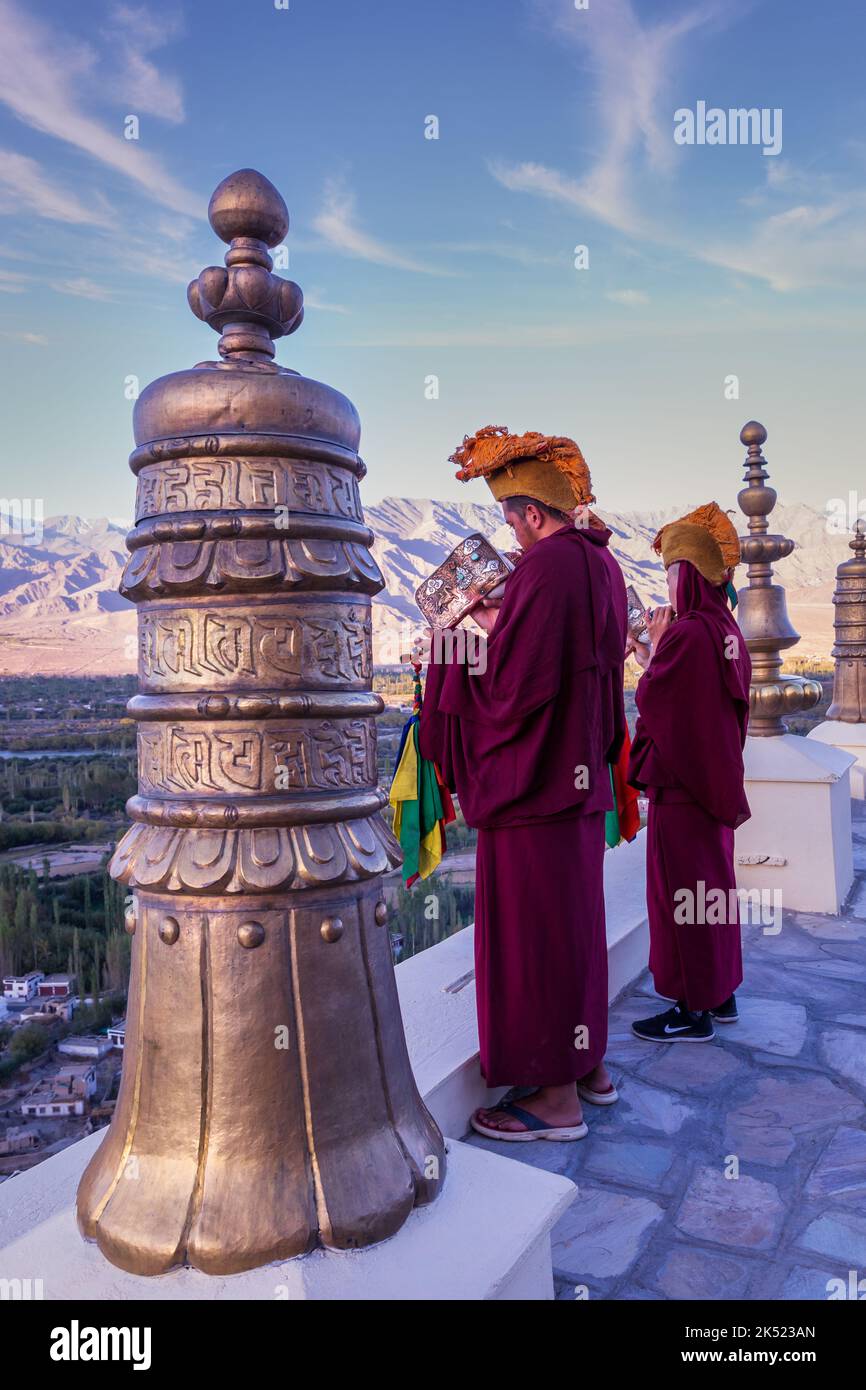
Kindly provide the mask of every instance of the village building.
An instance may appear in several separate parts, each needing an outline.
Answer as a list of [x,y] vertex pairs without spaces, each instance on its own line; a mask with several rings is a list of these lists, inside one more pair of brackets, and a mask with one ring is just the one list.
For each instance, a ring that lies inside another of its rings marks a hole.
[[8,975],[3,977],[3,994],[5,999],[28,1002],[36,996],[39,984],[44,980],[44,973],[39,971],[32,971],[21,975]]
[[68,1022],[72,1020],[74,1006],[71,996],[61,996],[37,1001],[32,1007],[24,1009],[20,1016],[22,1023],[30,1022],[51,1023],[58,1021]]
[[96,1092],[97,1086],[96,1069],[93,1063],[80,1062],[76,1063],[65,1063],[54,1076],[51,1083],[55,1091],[88,1098]]
[[18,1154],[33,1151],[40,1146],[40,1137],[36,1129],[28,1126],[9,1127],[4,1137],[0,1139],[0,1155]]
[[97,1083],[94,1063],[70,1063],[63,1066],[47,1085],[40,1087],[21,1102],[21,1114],[45,1117],[66,1117],[72,1115],[83,1115],[87,1112],[89,1098],[95,1094]]
[[49,1118],[62,1118],[74,1115],[84,1115],[86,1106],[85,1101],[82,1097],[58,1096],[48,1089],[35,1092],[21,1103],[21,1114]]
[[58,1042],[58,1053],[72,1057],[91,1058],[99,1061],[110,1052],[114,1045],[110,1036],[100,1035],[82,1035],[69,1037]]
[[68,974],[52,974],[41,978],[38,984],[37,991],[40,998],[61,998],[65,996],[71,996],[74,992],[76,976]]

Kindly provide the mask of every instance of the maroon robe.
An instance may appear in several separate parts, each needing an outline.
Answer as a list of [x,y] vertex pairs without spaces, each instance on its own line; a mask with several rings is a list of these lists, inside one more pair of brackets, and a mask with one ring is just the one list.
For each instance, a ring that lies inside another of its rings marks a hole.
[[[661,638],[635,693],[639,717],[629,765],[629,781],[648,794],[647,897],[650,937],[650,967],[657,991],[699,1012],[725,1003],[743,979],[738,905],[735,900],[734,830],[750,816],[744,789],[743,748],[747,729],[751,665],[744,637],[729,612],[723,590],[709,584],[689,562],[682,561],[679,572],[675,621]],[[721,889],[725,905],[722,922],[700,921],[708,894]],[[691,894],[698,920],[683,921],[683,889]]]
[[602,873],[605,812],[613,806],[607,760],[617,755],[625,730],[622,683],[626,604],[623,578],[607,550],[608,530],[565,528],[531,546],[508,579],[497,621],[486,645],[486,670],[476,675],[469,666],[432,660],[428,670],[420,730],[421,755],[437,761],[449,786],[456,791],[466,823],[479,829],[476,863],[475,954],[481,1068],[489,1086],[565,1084],[584,1076],[603,1059],[607,1038],[607,961]]

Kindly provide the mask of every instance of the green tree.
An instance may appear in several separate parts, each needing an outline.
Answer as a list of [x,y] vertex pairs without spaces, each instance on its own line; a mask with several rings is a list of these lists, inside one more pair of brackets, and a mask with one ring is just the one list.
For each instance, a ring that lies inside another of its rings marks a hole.
[[45,1025],[37,1023],[24,1024],[15,1031],[9,1045],[9,1052],[12,1059],[19,1063],[36,1057],[46,1049],[51,1039],[51,1032]]

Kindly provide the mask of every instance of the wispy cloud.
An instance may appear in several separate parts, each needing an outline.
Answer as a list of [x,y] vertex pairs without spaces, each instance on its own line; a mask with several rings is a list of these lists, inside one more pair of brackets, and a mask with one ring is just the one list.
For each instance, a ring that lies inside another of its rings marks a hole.
[[606,292],[606,298],[611,301],[629,307],[638,307],[649,303],[649,295],[644,291],[635,289],[625,288]]
[[186,242],[195,231],[196,227],[195,223],[188,218],[183,218],[163,216],[158,216],[155,223],[156,233],[162,238],[170,242],[180,244]]
[[662,109],[661,96],[665,91],[685,37],[719,17],[719,0],[708,0],[685,9],[681,15],[642,25],[631,0],[607,0],[589,12],[564,6],[560,0],[530,0],[536,18],[575,51],[594,79],[593,105],[598,116],[597,159],[580,178],[571,178],[541,164],[529,162],[513,166],[499,160],[490,166],[495,177],[509,189],[535,193],[576,207],[618,230],[638,236],[648,227],[633,186],[640,171],[669,172],[674,166],[675,147],[671,135],[670,112]]
[[[691,343],[700,336],[715,340],[731,326],[724,318],[709,312],[698,317],[655,313],[632,316],[612,315],[605,320],[578,318],[564,322],[520,323],[515,321],[457,325],[440,329],[425,328],[385,331],[339,342],[338,347],[389,349],[434,349],[451,350],[485,348],[509,351],[515,348],[552,348],[606,344],[634,343],[638,339],[653,343],[665,339],[683,339]],[[737,306],[737,329],[743,333],[780,332],[809,334],[846,332],[856,338],[861,332],[861,317],[856,309],[842,316],[837,309],[804,310],[793,303],[790,313],[777,306],[751,309],[747,306]]]
[[96,198],[90,203],[85,203],[73,194],[52,182],[37,161],[9,150],[0,150],[0,213],[15,214],[25,210],[50,220],[83,225],[110,226],[109,208],[104,199]]
[[[720,0],[704,0],[675,16],[641,23],[632,0],[605,0],[605,4],[580,12],[555,0],[528,0],[537,20],[576,51],[594,87],[588,104],[597,112],[598,132],[593,145],[599,152],[585,172],[575,175],[535,162],[491,161],[492,176],[508,190],[533,195],[579,211],[632,238],[761,281],[779,292],[862,281],[866,247],[866,201],[860,193],[839,193],[832,178],[821,170],[803,171],[782,160],[765,161],[765,184],[738,201],[753,212],[754,220],[739,221],[728,237],[718,233],[716,221],[703,236],[693,220],[687,227],[664,206],[664,196],[680,166],[672,132],[673,103],[667,98],[672,79],[683,65],[686,40],[700,31],[706,34],[743,14],[752,0],[722,7]],[[636,306],[635,291],[613,292],[606,297]]]
[[764,217],[750,229],[744,228],[726,241],[716,237],[697,253],[708,263],[763,280],[774,289],[782,293],[810,287],[849,286],[862,283],[866,264],[866,195],[858,193],[832,198],[822,203],[801,203]]
[[777,205],[780,198],[795,197],[811,199],[833,195],[834,175],[821,168],[800,168],[790,161],[779,158],[773,158],[762,161],[764,177],[759,186],[738,198],[740,205],[758,211],[770,210]]
[[110,290],[85,277],[78,277],[69,279],[52,282],[52,288],[62,294],[98,301],[106,301],[111,300],[113,296]]
[[111,84],[119,99],[128,104],[130,112],[152,114],[173,123],[184,121],[183,93],[178,79],[159,70],[149,56],[181,32],[180,17],[162,12],[157,16],[140,7],[118,4],[112,11],[108,35],[117,53],[116,71]]
[[73,146],[143,188],[153,200],[177,212],[199,218],[204,210],[202,201],[174,179],[158,158],[90,116],[83,105],[78,91],[93,79],[99,63],[91,46],[78,43],[71,36],[32,18],[9,0],[0,0],[0,27],[4,36],[4,54],[0,69],[0,99],[24,124]]
[[137,274],[171,284],[187,286],[191,280],[197,276],[201,268],[200,260],[192,255],[186,256],[178,252],[178,246],[172,242],[161,243],[158,234],[150,238],[132,237],[124,247],[113,245],[107,249],[110,257],[120,268],[130,274]]
[[7,244],[0,244],[0,258],[13,260],[15,261],[38,262],[40,258],[32,251],[10,246]]
[[[492,161],[489,166],[491,174],[508,191],[532,194],[578,209],[625,233],[639,234],[645,230],[645,223],[621,188],[615,197],[607,191],[604,179],[577,179],[542,164],[527,162],[511,165],[501,161]],[[622,183],[622,170],[613,175],[617,183]]]
[[0,269],[0,292],[5,293],[23,293],[26,288],[29,281],[30,277],[21,274]]
[[375,238],[363,230],[358,224],[354,196],[339,182],[331,181],[326,189],[324,206],[314,221],[315,230],[333,249],[343,254],[372,263],[413,272],[437,276],[450,276],[452,272],[424,263]]
[[33,332],[27,331],[3,330],[0,334],[3,338],[19,342],[33,346],[47,346],[48,340],[44,335]]
[[553,347],[592,343],[596,332],[588,325],[576,325],[570,322],[563,324],[526,324],[522,323],[498,324],[488,323],[439,329],[427,328],[387,331],[375,336],[367,336],[337,345],[361,348],[424,348],[447,349],[478,348]]
[[567,258],[564,254],[558,257],[544,254],[517,243],[497,241],[436,242],[435,249],[455,254],[475,255],[504,260],[529,267],[540,265],[561,266]]
[[349,310],[346,305],[328,302],[321,292],[314,288],[308,291],[304,291],[304,301],[305,309],[309,308],[319,312],[327,312],[341,314],[349,314]]

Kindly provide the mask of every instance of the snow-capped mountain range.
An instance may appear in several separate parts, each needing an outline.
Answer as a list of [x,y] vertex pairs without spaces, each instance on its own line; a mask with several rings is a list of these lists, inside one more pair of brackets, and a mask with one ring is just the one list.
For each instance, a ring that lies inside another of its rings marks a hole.
[[[0,674],[119,674],[135,670],[134,608],[116,593],[126,556],[126,524],[115,520],[60,516],[46,519],[39,540],[22,541],[0,517]],[[403,633],[419,620],[413,592],[461,539],[478,530],[503,550],[514,546],[498,506],[403,498],[388,498],[366,508],[365,517],[376,538],[372,549],[387,585],[374,602],[374,649],[377,660],[392,660]],[[828,657],[832,641],[832,592],[837,564],[850,556],[848,538],[829,527],[825,515],[807,505],[778,505],[771,518],[772,528],[794,538],[797,549],[777,567],[778,580],[786,585],[792,619],[803,637],[797,655]],[[648,602],[664,598],[663,571],[650,545],[659,525],[686,510],[680,507],[669,511],[601,514],[613,533],[612,547],[626,578]]]

